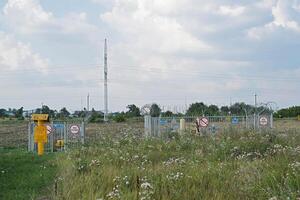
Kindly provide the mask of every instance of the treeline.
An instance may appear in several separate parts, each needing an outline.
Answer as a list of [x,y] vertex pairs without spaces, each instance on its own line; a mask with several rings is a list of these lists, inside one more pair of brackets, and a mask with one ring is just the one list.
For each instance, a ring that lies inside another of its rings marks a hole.
[[5,109],[0,109],[0,118],[6,118],[23,120],[28,117],[30,117],[30,115],[34,113],[37,114],[41,113],[45,114],[49,114],[50,118],[58,119],[62,119],[66,118],[71,117],[71,114],[65,107],[59,110],[60,111],[50,109],[47,105],[45,105],[41,107],[43,108],[38,108],[33,111],[24,111],[24,108],[22,107],[18,109],[11,109],[13,108]]
[[7,109],[0,109],[0,118],[16,118],[20,120],[23,120],[24,118],[23,114],[24,110],[23,112],[23,107],[19,108],[21,109],[14,109],[10,108],[6,110]]
[[254,106],[240,102],[242,103],[236,103],[230,106],[225,106],[219,107],[216,105],[207,105],[202,102],[198,103],[194,103],[190,105],[186,113],[186,115],[191,116],[203,115],[210,116],[225,115],[223,116],[230,115],[247,115],[252,114],[257,110],[264,110],[264,108],[262,107],[255,108]]
[[[186,116],[200,116],[204,115],[209,116],[217,116],[224,115],[222,116],[233,115],[250,115],[256,112],[267,112],[271,111],[268,108],[262,107],[255,108],[253,105],[246,104],[242,102],[240,103],[236,103],[230,106],[223,106],[219,107],[216,105],[207,105],[202,102],[198,102],[190,105],[186,112],[187,113],[174,113],[170,110],[166,111],[162,111],[158,104],[152,104],[150,108],[148,108],[148,114],[154,117],[163,116],[161,117]],[[33,113],[37,113],[49,114],[50,118],[55,119],[78,118],[84,118],[92,122],[103,122],[104,114],[103,112],[94,110],[88,111],[85,109],[81,111],[75,111],[74,113],[70,113],[65,107],[59,110],[50,109],[47,105],[43,105],[42,108],[39,108],[31,112],[24,111],[23,107],[16,109],[0,109],[0,118],[13,118],[21,120],[29,116]],[[120,112],[110,113],[108,117],[110,121],[111,120],[118,122],[122,122],[128,119],[137,117],[141,117],[146,112],[142,110],[137,105],[132,104],[125,107],[128,109],[124,112]],[[274,117],[279,118],[296,117],[300,115],[300,106],[296,106],[288,108],[282,109],[274,113]]]
[[276,118],[293,118],[299,116],[300,116],[300,106],[292,106],[294,107],[285,108],[277,111],[274,115]]

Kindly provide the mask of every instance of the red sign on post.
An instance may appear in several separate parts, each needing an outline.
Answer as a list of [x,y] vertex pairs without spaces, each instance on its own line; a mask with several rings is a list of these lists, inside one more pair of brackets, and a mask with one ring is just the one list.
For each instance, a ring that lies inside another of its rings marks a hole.
[[201,128],[205,128],[208,127],[209,123],[209,119],[205,117],[200,117],[202,118],[197,118],[196,122],[197,130],[199,133],[200,131]]

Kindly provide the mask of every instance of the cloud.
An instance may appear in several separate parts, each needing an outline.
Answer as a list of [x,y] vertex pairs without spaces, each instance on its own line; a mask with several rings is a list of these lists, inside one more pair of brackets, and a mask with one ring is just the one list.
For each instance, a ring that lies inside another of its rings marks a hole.
[[56,17],[54,13],[45,10],[41,5],[39,0],[8,0],[7,4],[4,6],[3,10],[4,22],[15,32],[21,34],[35,35],[37,34],[45,36],[50,35],[67,35],[69,36],[74,35],[83,36],[90,42],[94,43],[97,39],[102,31],[97,26],[92,24],[88,22],[87,13],[83,12],[73,12],[65,13],[63,17]]
[[[96,0],[83,1],[70,7],[62,0],[59,8],[53,0],[45,2],[37,0],[8,0],[3,10],[0,28],[4,30],[1,41],[1,66],[10,69],[16,69],[25,63],[34,66],[54,65],[55,70],[48,69],[48,74],[36,80],[36,86],[44,89],[45,97],[57,91],[65,94],[74,92],[77,96],[94,90],[97,95],[103,76],[98,65],[103,63],[102,48],[103,38],[107,37],[109,44],[109,92],[112,102],[110,106],[113,110],[122,109],[128,101],[143,103],[155,101],[182,103],[185,97],[191,100],[225,104],[232,97],[246,96],[245,101],[255,91],[260,92],[262,87],[269,88],[288,88],[299,89],[294,82],[271,81],[256,77],[272,76],[277,77],[299,77],[299,67],[300,59],[298,55],[300,38],[299,31],[299,1],[285,0],[247,0],[243,1],[223,0]],[[27,81],[31,84],[32,74],[28,73]],[[12,44],[3,41],[5,37],[9,37]],[[63,67],[70,66],[68,70],[61,69],[53,63]],[[273,99],[273,94],[265,95],[270,99],[275,100],[282,98]],[[69,98],[74,106],[78,100]],[[291,98],[288,102],[280,101],[286,104],[296,101]],[[75,63],[79,68],[71,68]],[[19,85],[24,81],[22,75]],[[101,102],[100,97],[94,102]],[[246,79],[252,75],[254,79]],[[89,68],[86,64],[93,64]],[[62,104],[57,99],[58,105]],[[11,50],[3,53],[7,49]]]
[[14,37],[10,35],[0,31],[0,70],[3,71],[11,70],[24,69],[33,69],[38,71],[45,72],[47,69],[48,63],[47,59],[43,59],[38,53],[34,53],[31,48],[30,45],[17,41]]
[[116,1],[112,10],[112,11],[101,15],[102,20],[115,31],[117,31],[125,39],[138,49],[147,47],[148,50],[160,53],[175,53],[179,51],[192,52],[197,52],[206,51],[212,48],[212,47],[186,31],[182,25],[174,18],[162,15],[161,16],[158,4],[163,8],[171,4],[169,0],[168,3],[158,3],[159,1],[138,1],[123,0],[119,1]]
[[236,17],[242,15],[245,11],[245,7],[241,6],[234,6],[236,7],[230,6],[220,6],[218,12],[219,14],[224,15],[228,15],[234,17]]
[[271,8],[273,19],[272,21],[262,26],[254,27],[248,30],[248,36],[251,38],[256,39],[260,39],[267,36],[272,33],[277,32],[282,30],[293,31],[297,33],[300,33],[300,12],[298,9],[299,4],[297,4],[297,1],[293,0],[278,0],[274,5],[274,2],[268,4],[273,6]]
[[50,12],[46,12],[40,5],[38,0],[8,0],[7,4],[4,6],[3,11],[4,16],[7,21],[8,24],[11,24],[11,27],[15,28],[24,33],[30,33],[41,30],[44,27],[54,23],[54,18],[52,13]]

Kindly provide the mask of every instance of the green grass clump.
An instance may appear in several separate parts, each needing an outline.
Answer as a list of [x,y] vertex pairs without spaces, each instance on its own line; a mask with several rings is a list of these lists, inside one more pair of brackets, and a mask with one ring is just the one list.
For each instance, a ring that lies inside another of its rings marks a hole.
[[49,195],[49,191],[46,189],[53,183],[56,171],[56,167],[53,161],[54,155],[44,155],[43,157],[39,157],[25,151],[12,149],[0,149],[0,199],[7,200],[22,200],[35,199],[39,197]]
[[225,131],[213,136],[198,136],[186,134],[182,136],[168,137],[170,139],[147,139],[141,137],[130,129],[126,130],[122,129],[119,134],[101,134],[91,145],[69,151],[68,153],[59,155],[56,160],[59,167],[59,173],[56,181],[58,190],[53,195],[53,199],[125,199],[160,199],[164,200],[201,199],[295,199],[300,197],[300,132],[284,132],[278,133],[271,131],[256,133],[249,131]]

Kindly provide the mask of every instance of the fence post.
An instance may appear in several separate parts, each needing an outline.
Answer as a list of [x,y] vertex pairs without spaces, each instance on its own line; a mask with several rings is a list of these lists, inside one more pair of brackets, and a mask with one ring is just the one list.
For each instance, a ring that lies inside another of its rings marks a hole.
[[68,140],[67,136],[68,138],[67,134],[68,136],[67,132],[68,126],[67,128],[68,125],[65,121],[64,124],[64,133],[63,131],[64,137],[63,136],[64,140],[64,146],[63,147],[65,152],[66,148],[67,150]]
[[53,121],[51,122],[52,132],[50,134],[50,145],[51,151],[53,154],[54,150],[54,125]]
[[151,133],[151,116],[147,115],[145,115],[144,118],[144,126],[145,136],[148,137],[149,137],[149,136]]
[[180,120],[180,134],[183,134],[186,129],[185,124],[185,119],[183,118],[181,119]]
[[270,118],[270,127],[273,128],[273,113],[271,113]]
[[32,144],[31,135],[31,121],[29,121],[28,126],[28,151],[32,151],[32,147],[31,142]]
[[81,136],[80,134],[81,138],[81,143],[84,144],[85,134],[85,123],[83,122],[81,122],[81,132],[80,130]]

